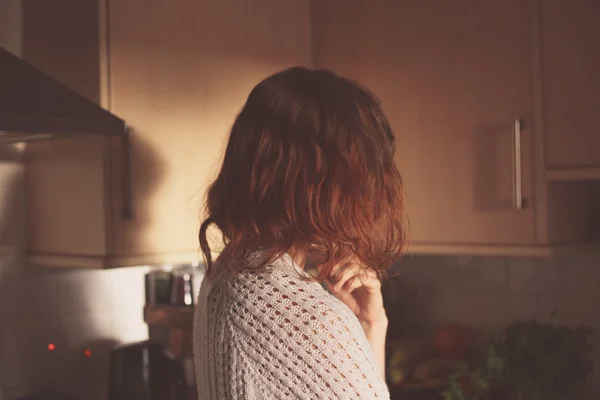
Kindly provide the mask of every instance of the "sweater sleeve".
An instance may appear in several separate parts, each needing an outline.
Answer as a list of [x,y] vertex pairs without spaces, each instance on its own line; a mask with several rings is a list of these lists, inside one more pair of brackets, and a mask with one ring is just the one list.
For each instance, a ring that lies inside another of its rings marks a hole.
[[324,290],[318,283],[306,281],[286,271],[272,271],[264,274],[245,273],[231,283],[230,290],[232,301],[230,312],[232,324],[244,340],[238,346],[238,353],[244,354],[247,361],[247,369],[260,378],[264,390],[270,391],[273,398],[284,399],[389,399],[389,393],[369,344],[357,319],[347,307]]

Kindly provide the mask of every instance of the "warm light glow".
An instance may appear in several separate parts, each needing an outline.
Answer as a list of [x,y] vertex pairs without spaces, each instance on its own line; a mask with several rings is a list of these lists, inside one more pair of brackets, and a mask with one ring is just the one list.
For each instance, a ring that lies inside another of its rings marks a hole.
[[91,355],[91,351],[88,349],[87,348],[84,352],[84,354],[86,357],[90,357]]
[[55,345],[53,343],[49,343],[47,347],[49,351],[51,351],[55,350]]

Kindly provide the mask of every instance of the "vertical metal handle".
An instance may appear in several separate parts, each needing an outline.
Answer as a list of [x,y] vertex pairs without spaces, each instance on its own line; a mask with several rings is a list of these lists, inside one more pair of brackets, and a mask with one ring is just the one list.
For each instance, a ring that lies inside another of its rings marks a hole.
[[126,219],[133,219],[135,215],[134,179],[133,162],[133,144],[132,129],[128,126],[125,133],[121,138],[122,163],[123,189],[122,187],[123,205],[123,217]]
[[519,211],[523,209],[522,176],[522,163],[521,140],[521,118],[515,118],[513,128],[513,144],[514,176],[513,186],[514,204],[515,209]]

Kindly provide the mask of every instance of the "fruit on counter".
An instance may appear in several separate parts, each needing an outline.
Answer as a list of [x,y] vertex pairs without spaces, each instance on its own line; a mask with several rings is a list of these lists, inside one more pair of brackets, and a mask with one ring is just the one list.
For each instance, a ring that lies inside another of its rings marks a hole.
[[403,369],[395,367],[397,368],[388,369],[388,382],[392,385],[396,386],[404,382],[408,374],[407,373],[407,369]]
[[456,323],[449,323],[437,329],[434,338],[434,343],[435,347],[443,358],[451,360],[465,360],[472,346],[472,336],[470,330],[466,327]]
[[388,344],[390,355],[387,368],[388,372],[388,379],[391,384],[396,385],[402,383],[409,376],[412,369],[426,354],[430,347],[426,341],[419,337],[411,336],[403,336],[389,341]]
[[417,364],[413,372],[414,379],[420,381],[426,381],[430,379],[441,379],[445,382],[448,377],[457,367],[459,363],[457,361],[440,358],[432,358],[423,361]]
[[428,342],[420,337],[414,336],[402,336],[389,341],[388,344],[391,354],[389,364],[399,366],[413,364],[423,358],[431,348]]

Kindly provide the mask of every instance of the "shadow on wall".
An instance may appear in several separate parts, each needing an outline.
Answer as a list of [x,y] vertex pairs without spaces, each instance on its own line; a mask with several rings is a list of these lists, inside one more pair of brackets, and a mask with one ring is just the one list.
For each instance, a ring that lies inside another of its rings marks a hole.
[[485,187],[489,190],[473,190],[474,196],[473,202],[476,212],[487,212],[511,209],[513,198],[508,194],[512,193],[511,157],[513,148],[511,131],[512,127],[509,122],[478,126],[473,133],[473,151],[475,168],[473,168],[475,187]]
[[[150,228],[165,221],[158,221],[155,213],[156,207],[156,198],[161,199],[172,196],[164,179],[167,172],[165,162],[161,158],[154,144],[147,140],[143,140],[139,131],[133,130],[133,150],[132,154],[133,160],[132,180],[133,188],[133,220],[122,220],[123,202],[123,197],[119,195],[115,197],[114,207],[115,211],[114,219],[116,223],[115,246],[116,252],[131,251],[138,254],[152,253],[149,243],[153,243],[152,235],[157,232]],[[118,186],[116,192],[122,195],[123,183],[127,178],[120,167],[123,165],[120,158],[113,177]],[[123,155],[119,150],[118,155]]]
[[[145,267],[108,270],[68,270],[43,268],[27,265],[23,253],[26,243],[25,223],[26,219],[24,169],[21,150],[17,147],[0,147],[0,244],[0,317],[0,400],[11,400],[40,391],[54,391],[73,394],[75,399],[96,400],[107,400],[109,353],[117,344],[133,342],[146,339],[149,331],[143,320],[144,282]],[[143,179],[139,179],[136,188],[138,197],[136,206],[141,225],[146,226],[152,220],[148,198],[159,184],[162,168],[151,145],[136,141],[136,162]]]

